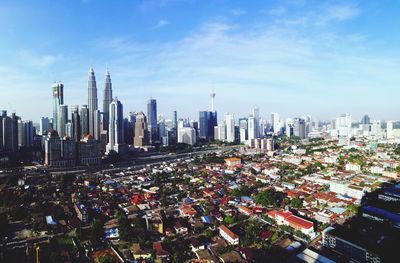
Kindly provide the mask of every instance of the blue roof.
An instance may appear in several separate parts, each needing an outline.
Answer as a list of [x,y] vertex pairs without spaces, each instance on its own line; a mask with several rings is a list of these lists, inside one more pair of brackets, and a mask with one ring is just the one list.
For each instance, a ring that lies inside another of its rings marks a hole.
[[254,199],[248,196],[242,196],[241,199],[243,201],[254,201]]
[[212,218],[209,216],[202,216],[201,218],[204,223],[211,224],[212,222]]
[[337,214],[343,214],[346,210],[345,208],[337,207],[332,207],[334,208],[330,208],[330,211]]
[[49,225],[56,225],[57,223],[53,218],[53,217],[49,215],[50,216],[46,216],[46,223]]

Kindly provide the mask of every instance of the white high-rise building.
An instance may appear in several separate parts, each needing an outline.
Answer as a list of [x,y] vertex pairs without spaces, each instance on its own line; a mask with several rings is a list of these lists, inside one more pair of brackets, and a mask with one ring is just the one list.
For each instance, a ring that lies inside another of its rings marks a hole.
[[337,118],[336,117],[335,125],[335,129],[338,136],[343,137],[351,137],[352,135],[352,116],[349,114],[344,114]]
[[216,139],[222,141],[226,141],[226,133],[227,127],[225,123],[219,123],[216,130],[217,130],[217,135]]
[[73,126],[71,122],[69,122],[65,124],[65,132],[67,137],[72,138],[73,138]]
[[386,133],[387,139],[394,139],[393,125],[393,121],[388,121],[387,124]]
[[182,143],[186,144],[193,145],[196,143],[196,132],[194,128],[190,127],[182,127],[178,128],[178,143]]
[[106,147],[106,152],[108,153],[113,150],[114,151],[119,153],[122,149],[122,147],[124,144],[124,126],[123,111],[123,107],[122,103],[117,99],[114,99],[111,103],[109,107],[109,135],[109,142]]
[[254,116],[250,116],[248,119],[248,140],[251,140],[257,138],[256,133],[256,122]]
[[277,135],[280,133],[281,126],[280,117],[278,113],[271,113],[271,120],[273,133]]
[[374,120],[371,126],[371,135],[377,137],[378,137],[382,136],[381,121],[379,120]]
[[234,142],[235,140],[235,119],[234,114],[230,114],[229,113],[225,114],[226,135],[226,141],[229,142]]
[[239,119],[239,127],[240,137],[240,141],[241,143],[245,143],[247,141],[248,137],[248,120],[246,119]]
[[289,118],[287,118],[285,124],[286,124],[285,129],[285,135],[288,137],[292,137],[294,134],[294,123],[293,119]]

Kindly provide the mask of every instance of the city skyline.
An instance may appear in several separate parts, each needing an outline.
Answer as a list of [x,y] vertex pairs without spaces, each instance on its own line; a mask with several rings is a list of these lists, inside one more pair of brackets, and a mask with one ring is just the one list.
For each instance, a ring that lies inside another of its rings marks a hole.
[[[290,117],[312,115],[319,119],[331,120],[342,113],[350,112],[357,120],[367,113],[374,119],[397,120],[400,109],[397,103],[400,64],[397,58],[399,38],[395,27],[399,5],[392,0],[381,4],[366,0],[362,4],[356,1],[336,2],[291,1],[263,3],[259,0],[244,4],[238,1],[225,2],[169,1],[116,2],[111,6],[101,1],[85,1],[60,4],[41,1],[35,3],[6,1],[0,4],[0,29],[5,41],[0,42],[0,54],[8,64],[0,63],[1,87],[0,105],[10,112],[15,111],[25,119],[36,121],[43,116],[52,116],[51,87],[53,81],[61,81],[64,85],[64,101],[68,106],[87,104],[87,70],[92,65],[98,76],[102,76],[106,68],[110,69],[116,91],[114,95],[120,98],[126,111],[145,111],[147,98],[154,97],[158,102],[158,111],[168,117],[175,110],[196,120],[199,111],[210,109],[209,93],[213,90],[217,93],[215,104],[218,113],[233,112],[236,117],[247,116],[255,106],[260,108],[262,117],[267,117],[272,112],[278,112],[281,116]],[[116,21],[100,20],[95,17],[105,14],[105,10],[120,14]],[[198,6],[196,15],[189,7]],[[103,97],[102,91],[98,91],[98,99]],[[33,96],[38,105],[31,105]],[[52,16],[53,12],[59,14],[55,20]],[[88,10],[94,10],[88,16]]]

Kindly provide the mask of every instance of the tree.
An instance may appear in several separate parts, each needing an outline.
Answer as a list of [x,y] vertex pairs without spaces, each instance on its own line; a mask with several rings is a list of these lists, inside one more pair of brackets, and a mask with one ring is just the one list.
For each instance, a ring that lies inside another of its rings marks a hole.
[[348,210],[352,215],[356,215],[358,213],[359,207],[359,206],[355,204],[351,204],[348,206]]
[[93,238],[97,240],[101,240],[104,236],[105,232],[103,223],[98,220],[96,220],[92,222],[91,227],[91,233]]
[[115,261],[115,260],[113,256],[109,254],[102,256],[99,258],[99,263],[114,263]]
[[224,223],[228,225],[230,225],[234,223],[235,223],[235,218],[231,216],[226,216],[224,219]]
[[394,150],[395,154],[400,155],[400,145],[398,145],[395,150],[395,152]]
[[303,203],[302,199],[298,198],[293,198],[290,203],[290,206],[294,208],[300,208],[302,207],[302,203]]
[[256,203],[260,204],[264,206],[277,206],[278,204],[277,200],[276,199],[276,195],[274,191],[270,189],[267,190],[259,193],[255,196]]

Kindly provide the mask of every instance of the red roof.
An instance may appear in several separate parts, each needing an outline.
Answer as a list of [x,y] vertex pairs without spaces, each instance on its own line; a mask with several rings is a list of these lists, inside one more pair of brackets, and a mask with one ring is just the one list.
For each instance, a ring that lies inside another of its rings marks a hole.
[[237,235],[230,230],[229,228],[224,225],[221,225],[219,228],[229,236],[233,239],[237,239],[238,237],[238,235]]
[[313,223],[309,221],[293,215],[287,218],[286,217],[286,221],[292,226],[296,226],[305,229],[313,228],[314,224]]

